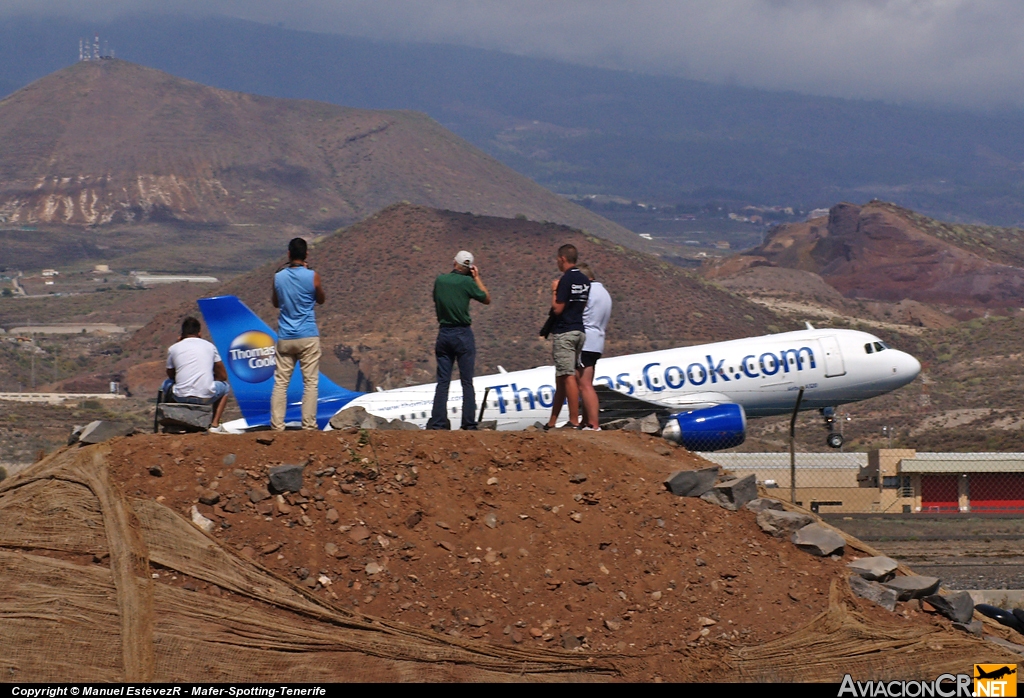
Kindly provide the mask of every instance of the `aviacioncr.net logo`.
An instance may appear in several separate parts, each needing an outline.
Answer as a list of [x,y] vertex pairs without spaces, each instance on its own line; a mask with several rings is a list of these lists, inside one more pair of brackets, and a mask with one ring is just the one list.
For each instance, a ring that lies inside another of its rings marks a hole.
[[272,336],[260,331],[248,331],[237,336],[230,344],[228,361],[232,372],[241,380],[251,383],[261,383],[273,377],[276,363],[274,342]]

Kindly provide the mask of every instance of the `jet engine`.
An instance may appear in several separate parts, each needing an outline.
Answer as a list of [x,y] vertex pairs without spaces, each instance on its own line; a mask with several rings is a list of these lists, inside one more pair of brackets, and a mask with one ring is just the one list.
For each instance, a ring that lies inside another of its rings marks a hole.
[[745,439],[746,417],[742,406],[735,404],[721,404],[710,407],[683,412],[671,415],[662,432],[663,437],[681,445],[691,451],[713,451],[734,447],[743,443]]

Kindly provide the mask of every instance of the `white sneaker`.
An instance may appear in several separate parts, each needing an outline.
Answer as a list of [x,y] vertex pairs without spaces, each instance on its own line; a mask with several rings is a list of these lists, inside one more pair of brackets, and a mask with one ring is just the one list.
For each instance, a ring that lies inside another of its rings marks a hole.
[[215,427],[210,427],[207,431],[212,434],[228,434],[230,433],[223,425],[219,425]]
[[582,428],[583,431],[601,431],[601,427],[593,427],[588,425],[583,427]]

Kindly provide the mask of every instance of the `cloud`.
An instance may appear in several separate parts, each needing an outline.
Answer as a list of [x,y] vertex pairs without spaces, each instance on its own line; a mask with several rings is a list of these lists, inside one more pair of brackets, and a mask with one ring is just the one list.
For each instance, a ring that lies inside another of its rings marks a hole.
[[987,107],[1024,106],[1024,12],[1024,3],[1014,0],[429,0],[153,0],[8,0],[6,12],[86,15],[102,19],[133,11],[216,13],[300,29],[356,35],[378,39],[453,43],[575,62],[779,90],[847,97]]

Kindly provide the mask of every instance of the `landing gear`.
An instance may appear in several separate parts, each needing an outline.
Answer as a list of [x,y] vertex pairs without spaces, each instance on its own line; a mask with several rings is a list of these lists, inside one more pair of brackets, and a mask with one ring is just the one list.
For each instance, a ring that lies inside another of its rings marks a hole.
[[841,448],[844,442],[844,436],[835,430],[836,424],[836,413],[834,407],[825,407],[820,410],[825,422],[828,433],[826,440],[828,446],[835,449]]

